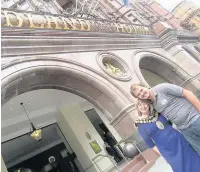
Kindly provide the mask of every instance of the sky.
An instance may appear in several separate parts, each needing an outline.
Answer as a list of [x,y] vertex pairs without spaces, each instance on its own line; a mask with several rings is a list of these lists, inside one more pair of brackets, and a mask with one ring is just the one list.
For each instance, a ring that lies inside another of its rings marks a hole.
[[[176,6],[177,5],[184,0],[154,0],[156,1],[160,4],[165,8],[170,11],[172,11]],[[200,0],[187,0],[185,1],[192,2],[200,7]]]

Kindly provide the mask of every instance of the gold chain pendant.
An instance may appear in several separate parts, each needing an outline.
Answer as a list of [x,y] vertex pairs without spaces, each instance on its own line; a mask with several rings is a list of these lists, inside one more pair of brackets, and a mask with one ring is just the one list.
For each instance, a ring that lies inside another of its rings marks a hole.
[[163,123],[159,121],[156,121],[156,126],[161,130],[163,130],[165,128]]

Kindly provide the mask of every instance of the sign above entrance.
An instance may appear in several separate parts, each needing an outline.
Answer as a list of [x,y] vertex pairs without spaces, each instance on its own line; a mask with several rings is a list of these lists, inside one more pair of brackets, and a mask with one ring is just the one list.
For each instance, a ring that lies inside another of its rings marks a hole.
[[68,17],[61,15],[42,14],[30,12],[12,11],[13,10],[2,9],[1,12],[1,27],[10,27],[38,29],[46,29],[67,30],[81,31],[98,32],[110,32],[119,33],[140,34],[153,34],[150,28],[146,26],[134,25],[130,24],[118,23],[114,23],[106,21],[94,20],[79,18],[74,18]]

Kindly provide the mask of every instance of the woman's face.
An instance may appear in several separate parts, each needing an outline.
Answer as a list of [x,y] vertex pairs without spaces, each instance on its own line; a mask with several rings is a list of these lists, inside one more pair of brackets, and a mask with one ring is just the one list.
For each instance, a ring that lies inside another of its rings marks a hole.
[[145,102],[140,102],[138,106],[138,110],[141,114],[142,115],[149,115],[150,111],[149,113],[149,104]]

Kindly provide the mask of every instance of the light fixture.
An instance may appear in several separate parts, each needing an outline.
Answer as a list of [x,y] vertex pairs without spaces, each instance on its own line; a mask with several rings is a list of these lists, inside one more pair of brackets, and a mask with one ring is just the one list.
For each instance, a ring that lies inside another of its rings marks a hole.
[[27,116],[31,126],[32,132],[31,130],[30,136],[34,139],[38,141],[40,141],[42,138],[42,130],[40,129],[38,129],[34,126],[29,117],[26,110],[25,109],[23,103],[20,103],[24,110]]

